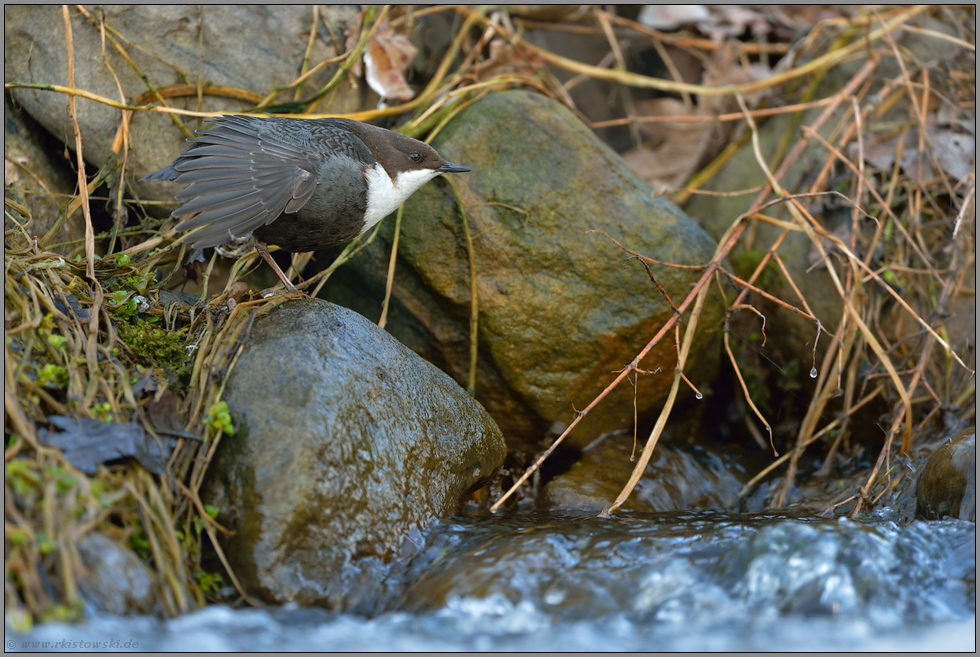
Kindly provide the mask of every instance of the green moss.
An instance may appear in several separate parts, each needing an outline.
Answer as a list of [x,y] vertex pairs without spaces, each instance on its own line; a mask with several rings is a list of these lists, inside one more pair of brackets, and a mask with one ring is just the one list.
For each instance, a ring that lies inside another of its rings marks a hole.
[[120,323],[118,327],[120,337],[133,351],[143,364],[166,368],[179,369],[189,360],[187,348],[188,344],[188,329],[184,328],[174,331],[157,326],[147,320],[139,319],[134,322]]
[[802,390],[801,365],[798,360],[794,359],[788,362],[779,370],[779,374],[777,378],[777,387],[782,390],[795,391]]
[[16,528],[7,535],[8,539],[13,547],[27,544],[29,540],[29,536],[25,530],[20,528]]
[[[762,249],[754,249],[732,253],[729,257],[737,275],[745,279],[749,278],[761,262],[767,251]],[[768,292],[773,293],[780,280],[781,274],[776,263],[770,260],[755,281],[756,286]]]
[[172,389],[179,389],[188,385],[193,368],[193,359],[189,350],[189,330],[185,328],[173,331],[155,324],[160,319],[152,316],[119,323],[118,328],[120,337],[132,350],[138,363],[153,368],[159,368],[163,370]]

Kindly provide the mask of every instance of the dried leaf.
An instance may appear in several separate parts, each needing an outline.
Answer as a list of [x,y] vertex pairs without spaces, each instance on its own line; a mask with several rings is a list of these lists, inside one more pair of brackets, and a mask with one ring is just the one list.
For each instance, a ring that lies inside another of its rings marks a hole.
[[975,112],[964,108],[958,108],[950,104],[943,103],[938,110],[936,115],[938,127],[947,128],[955,128],[962,132],[975,136],[976,118]]
[[[5,187],[14,185],[18,183],[20,179],[19,167],[13,162],[5,158],[4,163],[4,171]],[[26,160],[26,158],[18,158],[18,161],[22,160]],[[27,162],[20,162],[23,164]]]
[[756,11],[739,6],[715,6],[710,16],[697,24],[698,29],[714,41],[721,42],[741,36],[748,29],[753,37],[759,37],[767,34],[772,30],[772,26],[767,18]]
[[[975,139],[972,135],[948,129],[939,125],[939,118],[934,114],[928,118],[926,130],[926,138],[929,144],[926,150],[927,155],[923,157],[919,150],[919,129],[911,129],[906,132],[901,152],[900,167],[909,178],[919,184],[924,184],[936,178],[938,173],[933,165],[933,158],[927,154],[931,151],[942,170],[958,181],[971,174],[974,168],[975,158]],[[883,172],[890,172],[894,167],[901,135],[896,135],[880,141],[870,140],[865,147],[865,161]],[[853,157],[857,157],[858,151],[857,144],[853,143],[848,146],[848,153]]]
[[711,15],[705,5],[644,5],[638,16],[637,21],[646,26],[657,30],[670,31],[675,30],[686,25],[694,24],[708,19]]
[[[716,156],[731,139],[735,123],[664,121],[641,124],[641,132],[651,138],[650,142],[626,152],[622,156],[634,170],[658,191],[677,190],[702,165]],[[761,64],[752,64],[746,69],[738,58],[735,43],[728,43],[713,55],[702,77],[702,84],[707,86],[736,85],[765,78],[773,74],[769,68]],[[643,116],[713,116],[738,110],[737,102],[728,96],[699,96],[696,106],[689,107],[679,100],[668,98],[634,101],[637,112]],[[745,99],[751,108],[757,106],[764,94],[759,93]]]
[[66,460],[79,470],[87,474],[95,474],[99,464],[129,457],[134,458],[147,470],[155,474],[163,474],[168,460],[176,444],[176,439],[162,438],[159,443],[151,436],[145,433],[142,427],[134,423],[109,423],[89,418],[74,418],[54,415],[48,418],[49,422],[63,431],[57,432],[40,429],[37,434],[43,443],[61,450]]
[[944,129],[937,128],[928,130],[938,163],[943,170],[957,181],[961,181],[975,169],[975,140],[973,136]]
[[133,394],[137,399],[149,394],[155,393],[158,389],[154,375],[154,370],[150,368],[141,374],[136,383],[132,388]]
[[[652,138],[650,142],[623,153],[624,160],[657,191],[677,190],[695,170],[705,150],[707,140],[715,126],[706,122],[659,122],[644,124],[642,132]],[[698,108],[689,108],[680,100],[669,98],[661,98],[645,101],[636,101],[637,110],[645,116],[683,116],[699,114]]]
[[418,51],[406,36],[393,33],[386,19],[377,28],[376,34],[367,43],[364,54],[365,78],[368,84],[382,99],[411,100],[416,93],[409,87],[404,75]]
[[64,297],[64,302],[58,298],[54,298],[54,305],[57,310],[63,314],[72,316],[80,323],[86,323],[90,320],[91,314],[90,309],[81,307],[76,297],[67,293]]
[[184,431],[184,426],[178,414],[178,396],[169,390],[163,393],[159,399],[150,400],[145,407],[146,415],[154,430],[159,434],[165,434],[170,436],[181,437],[199,440],[199,436]]

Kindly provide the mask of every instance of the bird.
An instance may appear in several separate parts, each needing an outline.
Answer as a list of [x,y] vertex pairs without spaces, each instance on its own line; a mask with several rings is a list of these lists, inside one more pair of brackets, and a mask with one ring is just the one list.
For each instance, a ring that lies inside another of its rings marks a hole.
[[193,144],[166,167],[144,177],[142,181],[171,181],[189,185],[174,196],[179,204],[171,216],[182,219],[175,229],[191,232],[181,238],[193,248],[218,247],[223,244],[253,245],[289,291],[297,291],[268,252],[267,245],[276,245],[288,252],[312,251],[345,243],[369,230],[408,199],[415,191],[440,174],[470,172],[471,168],[446,161],[427,143],[370,124],[343,118],[307,119],[245,115],[222,115],[187,140]]

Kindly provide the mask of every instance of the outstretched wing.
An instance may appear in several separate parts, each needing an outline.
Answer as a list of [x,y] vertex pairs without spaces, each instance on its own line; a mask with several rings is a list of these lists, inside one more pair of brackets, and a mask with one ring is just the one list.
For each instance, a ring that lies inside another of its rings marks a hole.
[[192,215],[177,226],[178,231],[202,227],[188,239],[194,248],[205,248],[249,236],[254,230],[275,220],[284,212],[296,212],[306,204],[315,191],[321,158],[314,149],[305,149],[277,138],[263,125],[268,119],[244,116],[224,116],[214,120],[215,125],[199,132],[192,146],[167,167],[148,176],[143,180],[169,180],[190,185],[175,196],[181,204],[172,214],[177,217]]

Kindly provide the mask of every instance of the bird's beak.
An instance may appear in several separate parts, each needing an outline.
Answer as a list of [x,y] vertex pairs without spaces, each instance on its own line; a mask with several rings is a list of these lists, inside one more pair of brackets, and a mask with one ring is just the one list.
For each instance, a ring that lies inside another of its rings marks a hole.
[[461,165],[454,164],[450,162],[447,162],[437,170],[442,173],[459,173],[470,172],[471,168]]

